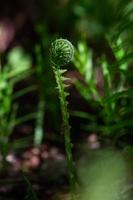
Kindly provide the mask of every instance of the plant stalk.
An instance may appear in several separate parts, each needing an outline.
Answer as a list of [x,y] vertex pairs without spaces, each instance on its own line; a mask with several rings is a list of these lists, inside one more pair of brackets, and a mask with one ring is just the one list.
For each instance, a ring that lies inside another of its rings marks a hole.
[[72,154],[72,145],[70,135],[69,115],[67,108],[67,105],[68,103],[66,99],[66,98],[68,95],[67,91],[66,93],[65,90],[65,84],[63,82],[63,78],[62,73],[63,75],[64,70],[61,70],[55,66],[53,66],[53,70],[55,75],[57,86],[59,94],[60,104],[61,108],[62,120],[62,132],[64,136],[65,145],[66,155],[67,163],[68,173],[69,179],[70,189],[72,193],[72,200],[76,200],[76,186],[75,175],[74,164]]

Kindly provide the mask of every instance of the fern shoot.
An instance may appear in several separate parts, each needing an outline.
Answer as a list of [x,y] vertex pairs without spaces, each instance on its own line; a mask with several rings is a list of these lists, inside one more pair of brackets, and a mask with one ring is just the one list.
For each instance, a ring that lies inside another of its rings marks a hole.
[[68,40],[64,39],[56,39],[51,45],[50,53],[50,57],[53,68],[53,70],[55,77],[59,94],[60,103],[62,118],[62,132],[64,136],[65,143],[66,155],[68,171],[70,187],[72,194],[72,200],[75,200],[76,198],[75,192],[76,186],[75,175],[74,164],[72,156],[72,146],[70,134],[69,115],[69,113],[67,107],[68,103],[66,98],[70,94],[64,90],[69,85],[67,85],[63,82],[69,78],[64,77],[64,73],[68,70],[64,69],[60,69],[60,67],[65,65],[69,63],[72,59],[74,54],[74,50],[73,46]]

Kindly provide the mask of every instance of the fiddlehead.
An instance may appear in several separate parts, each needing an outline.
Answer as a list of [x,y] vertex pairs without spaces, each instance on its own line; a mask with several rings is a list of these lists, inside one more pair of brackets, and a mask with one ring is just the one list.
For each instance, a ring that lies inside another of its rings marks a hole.
[[76,199],[75,190],[76,186],[75,177],[75,173],[73,160],[72,155],[72,146],[70,136],[69,114],[69,113],[67,109],[67,105],[68,103],[66,98],[69,94],[69,93],[65,91],[66,86],[68,86],[63,82],[69,78],[64,77],[64,73],[68,70],[64,69],[60,69],[60,66],[63,66],[69,63],[72,59],[74,54],[74,50],[73,46],[68,40],[64,39],[56,39],[51,45],[50,52],[50,56],[51,62],[53,66],[53,70],[55,75],[57,86],[57,87],[59,94],[60,104],[62,116],[62,131],[64,135],[65,145],[67,162],[69,178],[70,186],[70,188],[72,192],[72,200],[74,200]]
[[74,50],[73,46],[68,40],[64,39],[56,39],[51,45],[50,52],[51,62],[55,65],[59,67],[59,66],[63,66],[69,63],[72,59],[74,54]]

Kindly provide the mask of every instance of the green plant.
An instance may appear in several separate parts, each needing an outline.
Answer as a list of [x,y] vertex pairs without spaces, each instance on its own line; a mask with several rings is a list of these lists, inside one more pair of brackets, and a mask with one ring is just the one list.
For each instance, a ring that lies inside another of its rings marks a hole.
[[69,85],[67,85],[63,82],[69,79],[63,76],[63,74],[68,70],[64,69],[60,69],[60,67],[65,65],[69,63],[72,60],[74,52],[74,49],[72,45],[68,40],[64,39],[57,39],[51,44],[50,55],[51,62],[53,66],[53,70],[55,75],[57,86],[57,90],[58,88],[60,102],[62,117],[62,132],[64,136],[66,153],[68,169],[69,180],[70,184],[70,188],[72,192],[72,199],[74,199],[76,198],[75,193],[76,185],[74,171],[74,165],[72,155],[72,145],[70,137],[70,132],[69,117],[69,113],[67,109],[67,105],[68,103],[66,98],[69,94],[65,90],[65,88]]
[[96,102],[97,100],[98,102],[100,97],[96,87],[95,80],[95,71],[93,67],[92,52],[90,49],[89,50],[85,41],[80,41],[82,42],[78,42],[78,46],[75,50],[75,55],[73,61],[74,65],[82,76],[84,77],[84,80],[86,84],[86,87],[85,84],[80,82],[81,81],[77,81],[75,82],[75,86],[81,93],[81,94],[84,98],[87,101],[92,100],[90,99],[95,98]]
[[42,143],[43,137],[43,126],[45,114],[45,108],[46,110],[45,106],[46,102],[45,101],[45,94],[43,88],[44,82],[44,78],[42,77],[43,73],[43,68],[44,68],[43,64],[44,64],[42,55],[41,50],[41,46],[39,45],[37,45],[35,49],[36,57],[36,72],[38,88],[38,100],[37,111],[36,120],[34,136],[34,145],[40,145]]
[[[36,65],[35,69],[36,83],[38,87],[37,95],[38,97],[37,113],[36,118],[34,136],[34,145],[40,145],[42,142],[44,138],[45,141],[46,137],[46,128],[47,124],[45,122],[45,116],[46,112],[51,114],[50,118],[54,117],[55,115],[57,118],[57,108],[56,104],[53,104],[53,102],[50,96],[53,95],[54,91],[53,87],[55,83],[52,81],[53,77],[53,73],[52,69],[47,67],[47,66],[49,63],[48,59],[46,58],[49,56],[47,50],[51,40],[54,40],[55,36],[50,36],[49,32],[48,34],[47,26],[43,24],[39,23],[40,24],[37,23],[35,27],[37,33],[39,37],[39,40],[35,47],[35,59]],[[44,54],[45,51],[45,56]]]
[[[120,139],[124,136],[129,134],[132,127],[132,118],[131,120],[132,112],[132,101],[133,95],[131,87],[131,83],[129,81],[129,73],[132,78],[132,74],[130,66],[131,64],[131,57],[126,57],[126,48],[124,48],[122,38],[118,38],[115,42],[110,41],[108,37],[108,41],[116,60],[112,63],[109,62],[107,56],[103,55],[95,61],[95,66],[92,58],[92,53],[89,49],[84,41],[79,43],[78,42],[78,47],[75,51],[75,57],[73,60],[75,67],[84,78],[84,84],[80,81],[75,81],[75,86],[76,88],[84,99],[91,107],[98,108],[97,115],[94,113],[83,113],[82,111],[78,111],[70,112],[78,117],[83,118],[88,120],[88,125],[84,125],[84,130],[91,132],[95,132],[99,134],[102,139],[105,140],[110,138],[112,145],[118,144]],[[100,123],[98,122],[98,118],[100,118]],[[97,79],[101,79],[100,83]]]
[[14,128],[19,124],[24,122],[30,119],[32,119],[37,115],[34,113],[27,114],[18,118],[17,116],[18,106],[19,108],[18,101],[18,97],[21,97],[29,92],[30,92],[36,89],[35,85],[28,86],[24,88],[14,92],[14,88],[16,84],[28,77],[32,72],[30,65],[31,67],[31,61],[30,57],[26,54],[24,52],[21,48],[17,47],[10,51],[7,57],[7,62],[4,66],[0,66],[0,151],[2,155],[3,159],[2,166],[1,166],[3,170],[6,169],[7,164],[6,159],[7,156],[10,150],[13,149],[23,146],[25,146],[29,141],[30,140],[24,141],[24,139],[17,139],[14,141],[10,142],[10,137],[13,132]]

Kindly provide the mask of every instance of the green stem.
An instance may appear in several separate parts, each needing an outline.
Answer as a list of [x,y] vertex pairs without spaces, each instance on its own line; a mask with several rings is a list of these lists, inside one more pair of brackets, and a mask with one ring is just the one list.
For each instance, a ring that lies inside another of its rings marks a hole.
[[65,90],[65,84],[63,82],[63,78],[62,73],[63,75],[64,70],[61,70],[55,66],[53,69],[55,76],[58,90],[59,94],[60,102],[62,117],[62,131],[64,136],[65,144],[66,154],[67,164],[69,179],[70,188],[72,193],[72,200],[76,200],[76,186],[74,164],[72,154],[72,145],[70,135],[69,115],[67,108],[67,105],[68,103],[66,99],[66,98],[68,95],[67,91],[66,93]]
[[38,106],[38,108],[36,120],[35,132],[34,137],[34,145],[41,145],[43,138],[43,127],[45,111],[45,102],[44,95],[40,94],[42,93],[40,91]]

